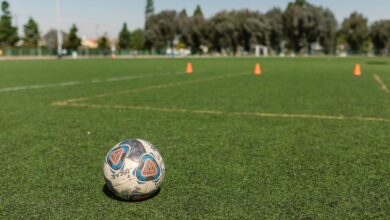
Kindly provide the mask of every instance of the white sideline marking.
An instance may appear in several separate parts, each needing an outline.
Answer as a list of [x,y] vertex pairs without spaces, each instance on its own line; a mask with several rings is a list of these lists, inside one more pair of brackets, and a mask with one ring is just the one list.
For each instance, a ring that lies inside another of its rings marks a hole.
[[54,102],[51,104],[54,105],[65,106],[70,103],[80,102],[93,99],[108,97],[126,94],[132,93],[136,93],[141,92],[153,90],[166,88],[197,83],[202,82],[211,81],[219,79],[223,79],[226,78],[239,76],[247,74],[245,71],[245,73],[231,74],[222,75],[222,76],[207,77],[195,80],[184,81],[180,82],[173,83],[169,83],[157,85],[127,90],[115,93],[106,93],[94,96],[90,96],[75,98]]
[[211,115],[217,115],[240,116],[267,117],[278,118],[304,119],[309,119],[332,120],[346,120],[369,121],[386,122],[390,123],[390,119],[381,118],[377,117],[369,117],[353,116],[349,117],[341,115],[342,116],[322,115],[298,114],[276,113],[254,112],[228,112],[216,110],[194,110],[174,108],[164,108],[144,106],[113,105],[100,105],[96,104],[76,103],[75,102],[69,103],[58,103],[60,102],[52,104],[57,106],[72,107],[79,107],[92,108],[99,109],[97,108],[114,109],[127,109],[132,110],[155,111],[159,112],[182,113],[204,114]]
[[386,85],[380,77],[376,74],[373,75],[374,78],[378,83],[381,89],[382,90],[386,93],[390,93],[390,92]]
[[66,82],[54,84],[42,84],[26,86],[20,86],[14,87],[2,88],[1,87],[0,92],[9,92],[25,90],[36,89],[54,87],[60,87],[76,85],[81,84],[81,82],[77,81],[69,81],[71,82]]
[[146,78],[161,76],[173,75],[177,75],[184,74],[184,72],[173,72],[175,73],[170,72],[170,73],[147,74],[141,75],[131,76],[119,77],[104,79],[94,79],[90,81],[85,82],[77,81],[72,81],[59,83],[47,84],[42,84],[32,85],[20,86],[12,87],[0,88],[0,92],[12,92],[26,90],[37,89],[55,87],[60,87],[77,85],[82,84],[90,84],[103,83],[119,81]]
[[138,79],[142,78],[155,77],[160,76],[173,75],[177,75],[184,74],[184,72],[182,72],[178,71],[180,72],[170,73],[165,73],[151,74],[147,74],[134,76],[116,77],[102,80],[98,79],[92,80],[91,83],[95,83],[110,82],[126,80]]
[[341,115],[337,116],[331,115],[292,114],[286,113],[277,113],[255,112],[229,112],[217,110],[193,110],[182,108],[167,108],[157,107],[141,106],[119,105],[101,105],[97,104],[81,103],[83,101],[99,98],[103,98],[113,96],[124,94],[135,93],[178,86],[203,82],[226,78],[230,77],[243,75],[248,73],[241,73],[237,74],[231,74],[222,76],[205,78],[201,79],[182,82],[162,84],[158,85],[135,89],[114,93],[109,93],[93,96],[83,97],[50,103],[54,106],[71,107],[99,108],[112,109],[123,109],[147,111],[167,112],[174,113],[191,113],[196,114],[217,115],[240,116],[265,117],[281,118],[302,119],[334,120],[346,120],[367,121],[386,122],[390,123],[390,119],[375,117],[349,116],[345,116]]

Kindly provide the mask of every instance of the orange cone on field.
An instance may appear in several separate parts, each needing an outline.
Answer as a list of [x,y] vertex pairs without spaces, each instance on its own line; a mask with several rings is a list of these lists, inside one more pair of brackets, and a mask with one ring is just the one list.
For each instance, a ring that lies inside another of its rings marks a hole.
[[361,65],[360,64],[356,64],[354,70],[354,76],[361,76],[362,74]]
[[191,62],[188,62],[186,66],[186,73],[188,74],[192,74],[193,72],[193,67]]
[[256,64],[254,68],[254,73],[253,71],[254,75],[258,76],[262,74],[261,64],[260,66],[260,64]]

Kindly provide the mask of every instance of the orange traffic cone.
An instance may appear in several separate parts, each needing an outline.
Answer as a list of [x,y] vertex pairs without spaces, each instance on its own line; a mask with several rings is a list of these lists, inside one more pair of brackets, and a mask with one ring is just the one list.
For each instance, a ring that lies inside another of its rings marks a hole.
[[356,64],[354,70],[354,76],[361,76],[362,74],[361,65],[360,64]]
[[256,76],[258,76],[262,74],[261,64],[260,66],[260,64],[256,64],[254,68],[254,70],[253,74]]
[[186,66],[186,73],[188,74],[192,74],[193,72],[193,67],[191,62],[188,62]]

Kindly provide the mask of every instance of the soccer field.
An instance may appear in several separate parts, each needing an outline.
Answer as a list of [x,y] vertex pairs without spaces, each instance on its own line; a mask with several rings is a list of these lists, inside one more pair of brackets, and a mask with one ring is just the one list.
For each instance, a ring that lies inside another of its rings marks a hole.
[[[206,59],[69,60],[57,61],[14,61],[0,62],[0,177],[0,219],[35,219],[116,219],[120,218],[181,219],[336,219],[351,219],[388,218],[390,214],[390,81],[390,60],[383,58],[274,58],[262,59],[240,58]],[[110,197],[104,187],[102,168],[105,156],[112,146],[127,138],[143,138],[158,146],[167,167],[166,178],[158,195],[146,201],[134,203],[119,201]],[[362,64],[363,74],[360,78],[351,75],[356,62]],[[257,77],[252,74],[254,63],[261,63],[263,75]],[[193,75],[185,75],[185,65],[189,60],[194,64]]]

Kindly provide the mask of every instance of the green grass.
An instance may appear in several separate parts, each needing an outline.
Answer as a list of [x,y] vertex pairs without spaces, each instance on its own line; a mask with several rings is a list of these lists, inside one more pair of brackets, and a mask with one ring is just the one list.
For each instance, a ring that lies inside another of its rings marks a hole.
[[[193,59],[195,73],[189,77],[182,72],[187,61],[183,59],[27,61],[0,62],[0,89],[41,84],[55,84],[72,81],[76,85],[0,92],[0,219],[34,219],[112,219],[116,218],[185,219],[370,219],[389,219],[390,212],[390,121],[337,120],[247,116],[230,114],[238,112],[284,114],[296,114],[355,117],[372,117],[390,120],[390,95],[381,90],[372,74],[376,74],[390,87],[390,67],[388,59],[360,58],[229,59]],[[147,201],[136,203],[121,202],[110,198],[103,193],[104,180],[101,169],[105,155],[112,146],[122,140],[135,137],[146,139],[159,146],[167,168],[167,175],[159,195]],[[106,107],[102,108],[55,106],[51,103],[81,97],[91,97],[77,103]],[[186,84],[140,92],[122,92],[147,87],[182,82]],[[363,63],[363,76],[358,78],[351,75],[355,63]],[[255,78],[251,73],[255,62],[261,62],[263,75]],[[104,82],[105,79],[146,75],[150,77]],[[194,83],[198,80],[246,72],[247,74]],[[220,111],[224,114],[209,114],[191,113],[192,110]],[[171,110],[183,109],[187,112],[155,111],[162,108]],[[113,108],[113,106],[138,107],[142,109]],[[102,94],[113,94],[105,97],[92,97]],[[90,83],[98,78],[100,83]],[[156,110],[144,110],[145,106]]]

